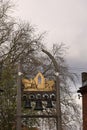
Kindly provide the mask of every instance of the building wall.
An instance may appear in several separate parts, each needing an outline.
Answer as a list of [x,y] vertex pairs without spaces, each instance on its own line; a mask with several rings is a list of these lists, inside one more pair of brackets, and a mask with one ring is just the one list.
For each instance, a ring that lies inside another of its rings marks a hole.
[[87,72],[83,72],[82,75],[82,87],[77,91],[82,94],[82,108],[83,122],[83,130],[87,130]]
[[83,107],[82,106],[83,111],[83,130],[87,130],[87,93],[86,93],[84,94],[83,95],[82,101]]

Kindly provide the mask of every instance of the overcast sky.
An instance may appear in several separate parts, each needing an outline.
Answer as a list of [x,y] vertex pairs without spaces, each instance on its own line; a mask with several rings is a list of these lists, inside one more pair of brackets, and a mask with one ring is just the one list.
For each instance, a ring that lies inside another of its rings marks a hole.
[[52,45],[52,43],[58,43],[62,42],[66,44],[69,48],[67,56],[67,61],[74,73],[75,72],[79,72],[79,74],[83,71],[87,72],[87,56],[86,58],[87,52],[87,0],[14,0],[14,1],[16,5],[15,9],[15,13],[14,15],[19,19],[21,19],[25,21],[29,21],[30,23],[38,28],[38,31],[42,32],[47,31],[46,40],[48,47]]

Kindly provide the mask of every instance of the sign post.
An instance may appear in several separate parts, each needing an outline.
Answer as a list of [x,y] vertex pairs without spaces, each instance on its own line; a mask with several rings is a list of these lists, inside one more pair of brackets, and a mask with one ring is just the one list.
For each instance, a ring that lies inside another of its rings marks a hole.
[[17,86],[17,127],[16,125],[17,130],[22,130],[21,127],[21,80],[22,76],[21,67],[21,63],[19,61],[18,66],[18,73]]

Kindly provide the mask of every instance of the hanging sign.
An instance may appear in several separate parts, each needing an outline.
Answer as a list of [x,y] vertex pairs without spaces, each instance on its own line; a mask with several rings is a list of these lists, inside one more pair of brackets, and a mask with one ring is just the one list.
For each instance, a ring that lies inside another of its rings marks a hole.
[[55,84],[54,80],[49,80],[45,79],[41,72],[39,72],[34,79],[27,79],[23,78],[22,81],[22,83],[24,87],[23,91],[49,91],[50,92],[51,91],[55,91]]

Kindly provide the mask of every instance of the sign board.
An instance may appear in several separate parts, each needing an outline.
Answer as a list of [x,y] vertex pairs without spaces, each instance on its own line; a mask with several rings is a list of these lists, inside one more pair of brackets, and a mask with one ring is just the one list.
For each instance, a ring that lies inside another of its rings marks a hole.
[[55,84],[54,80],[49,80],[45,79],[41,72],[39,72],[34,79],[27,79],[23,78],[22,81],[22,83],[24,87],[23,91],[25,92],[29,91],[29,92],[33,91],[37,92],[38,91],[45,91],[43,92],[47,91],[50,92],[55,91]]

